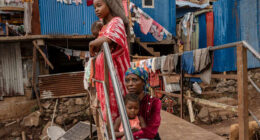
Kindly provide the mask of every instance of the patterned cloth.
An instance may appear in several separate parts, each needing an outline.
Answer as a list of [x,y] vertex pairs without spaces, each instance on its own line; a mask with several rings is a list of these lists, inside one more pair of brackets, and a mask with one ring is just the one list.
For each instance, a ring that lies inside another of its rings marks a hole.
[[[124,83],[125,79],[125,73],[130,66],[130,60],[127,41],[126,36],[124,24],[121,18],[117,17],[114,17],[110,22],[105,25],[104,25],[99,34],[99,37],[106,37],[110,39],[115,43],[118,45],[115,48],[111,50],[112,58],[114,66],[119,82],[120,89],[122,89],[122,94],[125,95],[126,93],[126,88]],[[117,104],[110,75],[109,76],[109,96],[111,112],[113,121],[119,116]],[[95,66],[95,79],[99,80],[104,81],[104,53],[102,52],[97,56]],[[103,87],[101,83],[96,83],[96,87],[98,99],[100,102],[102,112],[105,122],[106,120],[106,116],[105,97]]]
[[149,93],[150,89],[150,86],[148,82],[149,82],[148,80],[149,76],[148,78],[148,72],[142,68],[138,67],[133,67],[135,68],[130,68],[126,71],[125,76],[127,76],[131,74],[134,74],[141,78],[145,83],[145,85],[144,89],[145,93]]

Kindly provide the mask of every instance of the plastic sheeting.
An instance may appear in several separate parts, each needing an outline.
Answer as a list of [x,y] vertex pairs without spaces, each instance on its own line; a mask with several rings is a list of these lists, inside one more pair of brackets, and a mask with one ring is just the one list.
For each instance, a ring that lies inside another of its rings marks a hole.
[[[259,10],[260,8],[260,4],[259,0],[220,0],[215,2],[213,6],[214,16],[214,45],[220,45],[238,41],[243,40],[247,41],[257,52],[260,52],[260,14]],[[219,72],[236,70],[236,50],[237,49],[233,48],[218,50],[214,52],[214,63],[213,70]],[[248,52],[248,68],[253,68],[260,67],[260,61],[255,58],[252,54]]]

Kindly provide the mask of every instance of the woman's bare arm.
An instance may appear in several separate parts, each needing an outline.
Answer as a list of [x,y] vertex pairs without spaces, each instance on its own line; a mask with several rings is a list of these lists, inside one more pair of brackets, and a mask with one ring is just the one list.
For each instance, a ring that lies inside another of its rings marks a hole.
[[95,56],[97,52],[98,53],[99,52],[103,43],[106,42],[110,45],[111,43],[112,45],[112,40],[106,37],[102,37],[98,38],[94,40],[89,43],[89,48],[90,54],[91,56]]

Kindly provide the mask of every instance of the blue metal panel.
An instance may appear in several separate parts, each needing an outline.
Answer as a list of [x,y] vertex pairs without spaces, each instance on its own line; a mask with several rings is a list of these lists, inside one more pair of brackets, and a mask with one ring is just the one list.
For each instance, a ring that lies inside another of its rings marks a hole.
[[[245,40],[246,41],[259,53],[260,53],[260,1],[258,0],[241,0],[239,1],[240,3],[240,24],[241,36],[241,40]],[[248,68],[253,68],[260,67],[260,61],[255,58],[249,51],[248,54]]]
[[[174,37],[176,34],[176,11],[175,0],[154,0],[154,8],[142,8],[142,0],[131,0],[134,4],[140,8],[146,13],[150,16],[156,21],[160,24],[166,29],[170,32],[171,32]],[[158,40],[155,40],[153,36],[149,33],[147,34],[149,35],[145,35],[141,32],[140,27],[137,23],[135,23],[134,30],[137,37],[140,37],[142,42],[155,42]]]
[[[238,19],[237,3],[236,0],[219,0],[213,4],[214,18],[214,45],[221,45],[229,43],[238,41],[240,37],[239,36],[239,31],[238,24],[239,22],[235,19]],[[234,48],[227,48],[229,49],[225,49],[214,51],[214,61],[213,70],[219,72],[236,70],[236,49]]]
[[[220,45],[237,41],[241,40],[245,40],[258,52],[260,52],[260,14],[259,10],[260,8],[260,4],[259,0],[220,0],[217,2],[215,2],[213,7],[214,13],[214,45]],[[213,70],[219,72],[236,70],[236,48],[230,48],[228,49],[215,51],[214,56],[214,63]],[[252,54],[248,52],[248,68],[253,68],[260,67],[260,62]]]
[[206,14],[202,14],[198,16],[199,24],[199,48],[206,48],[207,46],[207,34],[206,19]]
[[93,6],[87,6],[85,0],[81,1],[84,3],[77,6],[74,4],[70,5],[62,3],[60,3],[55,0],[39,0],[40,19],[41,25],[41,33],[43,34],[64,35],[72,35],[76,34],[81,35],[91,34],[91,24],[98,19],[95,14]]

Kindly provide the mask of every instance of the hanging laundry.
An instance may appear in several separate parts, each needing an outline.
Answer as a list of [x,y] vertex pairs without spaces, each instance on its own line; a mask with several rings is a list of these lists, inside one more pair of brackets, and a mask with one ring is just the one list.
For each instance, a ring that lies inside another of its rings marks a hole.
[[172,54],[167,56],[166,55],[165,63],[164,61],[162,72],[165,73],[170,73],[175,72],[177,66],[178,60],[178,54]]
[[89,6],[93,5],[93,0],[86,0],[87,4],[87,6]]
[[89,60],[85,65],[84,80],[83,81],[85,90],[88,90],[89,88],[90,79],[90,75],[91,69],[90,70],[91,66],[92,58],[89,59]]
[[174,92],[182,90],[181,89],[179,84],[174,84],[170,83],[172,84],[167,84],[166,77],[167,76],[163,76],[163,80],[165,88],[165,91],[168,92]]
[[193,62],[193,52],[191,51],[187,51],[183,53],[181,57],[183,58],[181,58],[182,62],[181,60],[182,69],[189,74],[191,74],[195,73],[195,68],[193,64],[194,60]]
[[207,31],[207,47],[212,46],[214,46],[214,21],[213,12],[208,12],[210,13],[206,13],[206,17]]
[[211,74],[211,58],[210,53],[208,48],[203,48],[205,49],[198,49],[194,51],[193,52],[195,72],[198,73],[200,73],[201,80],[206,83],[209,84],[210,84]]
[[160,71],[156,71],[155,73],[153,72],[149,73],[149,79],[151,88],[152,87],[156,87],[160,86],[160,81],[159,77]]
[[198,49],[193,51],[194,62],[195,72],[198,72],[196,73],[200,72],[206,68],[211,62],[210,53],[208,48],[203,48],[205,49]]
[[163,27],[155,21],[154,20],[151,26],[150,31],[150,32],[156,40],[161,41],[163,40],[164,32],[163,31]]
[[166,58],[166,56],[161,56],[160,59],[161,57],[160,61],[161,59],[160,68],[161,72],[163,72],[163,69]]
[[148,17],[146,17],[142,14],[141,13],[140,22],[140,27],[143,34],[147,35],[147,34],[149,31],[152,25],[153,21],[153,19]]

